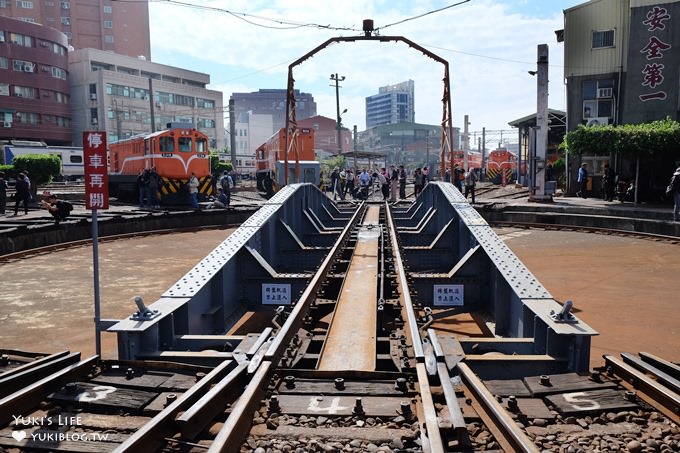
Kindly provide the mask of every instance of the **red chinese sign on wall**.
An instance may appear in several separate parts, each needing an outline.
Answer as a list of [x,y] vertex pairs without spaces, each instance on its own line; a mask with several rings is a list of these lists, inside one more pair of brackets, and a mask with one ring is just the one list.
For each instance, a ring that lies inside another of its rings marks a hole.
[[[652,91],[639,95],[639,99],[644,102],[652,100],[665,100],[667,96],[666,90],[660,89],[665,79],[663,72],[666,66],[659,61],[651,62],[651,60],[663,60],[664,53],[672,49],[672,45],[663,41],[656,36],[653,35],[648,38],[648,42],[639,52],[644,54],[648,62],[642,70],[643,76],[642,86],[655,91]],[[671,17],[666,8],[655,6],[647,12],[646,18],[642,23],[646,26],[648,31],[653,33],[666,28],[666,22],[670,21]]]
[[83,132],[85,188],[86,209],[109,209],[109,204],[108,173],[107,158],[107,144],[105,132]]

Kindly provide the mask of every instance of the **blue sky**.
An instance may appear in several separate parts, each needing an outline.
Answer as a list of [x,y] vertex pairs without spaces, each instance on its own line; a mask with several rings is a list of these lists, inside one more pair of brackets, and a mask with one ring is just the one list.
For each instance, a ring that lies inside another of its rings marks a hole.
[[[527,73],[535,68],[537,45],[549,45],[549,107],[564,110],[566,105],[563,78],[563,43],[556,43],[554,31],[563,28],[563,10],[586,2],[571,0],[472,0],[453,7],[457,2],[433,0],[349,0],[332,3],[316,0],[151,0],[150,5],[152,61],[210,74],[212,89],[223,91],[225,106],[231,93],[256,91],[261,88],[286,88],[289,64],[333,36],[359,36],[363,19],[372,19],[382,35],[403,36],[449,61],[453,126],[462,127],[464,115],[469,115],[471,131],[511,129],[508,122],[533,113],[536,109],[536,79]],[[349,110],[343,116],[343,126],[365,129],[365,97],[376,94],[379,87],[411,79],[415,81],[416,123],[440,124],[442,116],[443,66],[401,43],[340,43],[324,50],[294,69],[295,88],[314,94],[318,114],[336,118],[335,90],[329,77],[336,72],[345,77],[340,90],[340,108]]]

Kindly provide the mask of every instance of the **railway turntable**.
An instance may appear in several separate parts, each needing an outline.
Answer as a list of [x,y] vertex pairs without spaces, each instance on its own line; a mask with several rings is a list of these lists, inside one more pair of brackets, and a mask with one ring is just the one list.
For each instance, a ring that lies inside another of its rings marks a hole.
[[[601,452],[634,448],[631,442],[665,443],[679,449],[677,367],[645,356],[608,359],[607,368],[590,371],[590,339],[597,333],[574,314],[571,303],[559,304],[452,185],[434,182],[409,205],[363,202],[355,206],[332,201],[311,184],[287,185],[154,302],[138,299],[129,318],[105,323],[118,340],[118,361],[74,358],[35,377],[36,384],[21,386],[11,374],[5,379],[16,384],[0,397],[0,449],[79,451],[384,451],[432,452],[455,451],[557,451],[566,446],[586,451],[596,441]],[[61,431],[112,436],[94,449],[84,441],[41,444],[34,435],[44,428],[20,423],[38,420],[40,415],[81,417]]]

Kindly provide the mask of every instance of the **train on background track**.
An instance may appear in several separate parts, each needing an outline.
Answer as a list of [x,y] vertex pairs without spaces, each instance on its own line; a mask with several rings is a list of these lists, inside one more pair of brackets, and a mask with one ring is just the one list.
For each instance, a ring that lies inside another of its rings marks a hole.
[[188,124],[178,123],[169,123],[168,129],[151,133],[138,135],[113,143],[109,145],[109,180],[111,196],[126,200],[130,199],[135,200],[138,192],[137,178],[144,169],[155,168],[161,179],[160,196],[161,203],[168,205],[188,204],[189,200],[188,182],[191,174],[195,174],[199,181],[199,201],[207,199],[213,192],[213,179],[211,174],[208,137]]
[[[476,151],[469,151],[467,158],[467,168],[471,168],[479,170],[485,169],[486,179],[495,184],[503,184],[517,181],[518,177],[518,159],[516,154],[504,148],[499,148],[488,152],[483,162],[481,153]],[[453,150],[453,162],[463,168],[465,168],[464,151],[460,150]],[[522,175],[526,175],[526,164],[523,162],[521,166]],[[447,161],[447,169],[449,164]]]
[[[268,140],[256,149],[256,177],[258,190],[266,192],[274,192],[286,184],[285,177],[285,162],[286,152],[288,152],[288,183],[296,183],[301,182],[312,183],[318,186],[320,182],[320,162],[315,160],[315,136],[314,129],[308,128],[296,128],[288,150],[286,150],[286,129],[282,128],[271,136]],[[296,175],[296,160],[300,167],[300,174]]]
[[47,154],[59,157],[61,164],[61,171],[58,179],[66,181],[72,181],[84,177],[83,152],[82,147],[57,146],[50,146],[43,142],[37,141],[12,140],[2,144],[2,152],[0,156],[0,163],[8,165],[12,165],[15,157],[18,156],[32,154]]

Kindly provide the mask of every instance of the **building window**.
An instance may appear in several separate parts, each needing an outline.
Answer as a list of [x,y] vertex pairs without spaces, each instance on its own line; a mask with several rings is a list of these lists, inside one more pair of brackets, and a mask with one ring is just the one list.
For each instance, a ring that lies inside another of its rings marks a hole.
[[103,28],[108,29],[112,29],[113,27],[112,21],[110,20],[105,20],[103,24]]
[[0,8],[7,8],[7,0],[0,0]]
[[8,59],[5,57],[1,57],[0,55],[0,69],[8,69]]
[[64,25],[70,26],[71,24],[70,17],[66,16],[62,16],[61,19],[61,23]]
[[215,108],[215,102],[212,100],[197,98],[196,99],[196,105],[198,108],[202,108],[211,109]]
[[9,33],[10,42],[13,44],[19,45],[27,47],[33,47],[33,38],[29,36],[16,33]]
[[112,7],[110,6],[103,6],[103,13],[106,14],[112,14]]
[[70,127],[70,119],[68,118],[57,116],[56,117],[56,122],[57,126],[64,127]]
[[25,124],[37,125],[39,121],[39,116],[37,113],[25,112],[17,112],[16,116],[17,118],[17,122]]
[[110,44],[114,43],[114,36],[110,35],[105,35],[104,40],[105,42]]
[[70,9],[70,2],[68,1],[61,1],[61,9],[67,10]]
[[57,78],[59,78],[63,80],[66,80],[67,76],[67,74],[65,70],[60,68],[54,67],[52,67],[52,77]]
[[16,2],[16,6],[19,8],[29,9],[33,9],[33,3],[32,1],[22,0],[17,0]]
[[614,30],[607,30],[603,31],[592,31],[592,49],[601,48],[614,47],[615,42],[614,37],[615,37]]
[[36,98],[37,92],[36,88],[30,87],[26,87],[14,85],[14,96],[19,97],[23,97],[27,98],[32,99]]
[[72,33],[70,32],[64,31],[66,32],[62,32],[67,36],[68,41],[71,41],[72,39]]
[[614,87],[614,79],[603,79],[601,80],[590,80],[584,81],[582,86],[583,92],[583,120],[590,124],[594,124],[594,122],[608,124],[610,118],[614,118],[614,102],[615,98]]
[[10,87],[9,83],[0,83],[0,96],[8,96],[10,95],[10,91],[9,87]]
[[59,92],[55,92],[55,101],[58,103],[68,104],[69,98],[67,94]]

